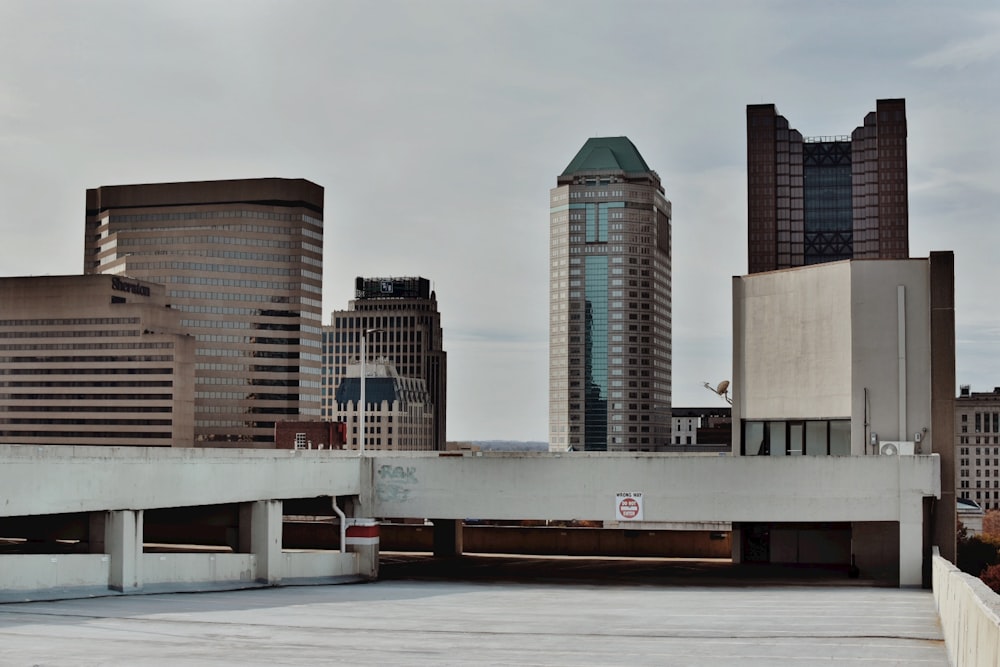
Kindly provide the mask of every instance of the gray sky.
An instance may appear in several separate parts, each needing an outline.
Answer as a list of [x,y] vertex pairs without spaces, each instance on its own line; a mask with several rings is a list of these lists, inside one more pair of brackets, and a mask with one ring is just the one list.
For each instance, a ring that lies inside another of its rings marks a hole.
[[1000,383],[997,213],[1000,209],[1000,7],[994,2],[807,2],[469,1],[79,2],[2,0],[0,9],[0,276],[65,274],[81,272],[85,188],[111,184],[276,176],[306,178],[326,187],[324,321],[352,297],[354,276],[420,275],[431,279],[438,294],[449,355],[449,439],[547,439],[548,190],[588,137],[627,135],[661,177],[673,210],[673,405],[720,405],[700,384],[731,375],[731,276],[746,272],[745,104],[772,102],[806,136],[850,134],[880,97],[906,97],[909,128],[910,255],[950,249],[956,252],[958,381],[985,391]]

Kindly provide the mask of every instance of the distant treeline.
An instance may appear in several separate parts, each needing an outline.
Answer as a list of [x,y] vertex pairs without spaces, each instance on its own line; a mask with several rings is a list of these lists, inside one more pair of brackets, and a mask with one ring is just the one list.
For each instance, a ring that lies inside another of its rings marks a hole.
[[478,446],[484,451],[548,451],[548,443],[535,441],[518,441],[490,440],[488,441],[473,441],[472,444]]

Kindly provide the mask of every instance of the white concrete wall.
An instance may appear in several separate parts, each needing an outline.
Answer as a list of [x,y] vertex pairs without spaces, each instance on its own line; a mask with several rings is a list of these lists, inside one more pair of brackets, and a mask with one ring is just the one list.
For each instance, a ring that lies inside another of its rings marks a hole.
[[110,558],[105,554],[61,554],[57,555],[37,554],[2,554],[0,558],[0,592],[21,591],[55,588],[91,588],[108,589]]
[[145,509],[335,495],[356,495],[361,491],[360,460],[356,453],[197,448],[185,449],[130,447],[65,447],[0,445],[0,516],[13,516],[127,509]]
[[933,591],[944,635],[950,663],[955,667],[995,667],[1000,664],[1000,596],[992,591],[980,580],[962,572],[948,561],[938,556],[936,548],[933,560]]
[[439,457],[435,454],[383,453],[365,460],[371,463],[373,486],[362,498],[364,516],[457,519],[557,519],[615,520],[616,492],[642,491],[645,521],[682,522],[743,521],[898,521],[922,510],[921,498],[941,492],[937,456],[877,457],[694,457],[639,453],[504,454]]
[[281,554],[282,563],[283,580],[287,583],[296,579],[318,579],[353,576],[358,575],[358,555],[354,553],[346,553],[326,551],[286,551]]
[[[882,440],[914,440],[914,433],[930,433],[931,377],[929,261],[925,259],[844,261],[733,278],[733,399],[733,453],[740,452],[741,420],[774,420],[851,418],[853,455],[864,455],[872,431]],[[931,452],[929,439],[922,451]],[[903,288],[901,312],[899,288]]]
[[[851,363],[853,405],[852,444],[857,455],[865,452],[857,447],[869,438],[865,431],[865,389],[868,389],[870,432],[877,433],[881,441],[914,440],[914,433],[931,426],[931,378],[929,261],[922,259],[890,261],[875,260],[851,262],[852,276],[851,309],[852,336]],[[902,285],[904,292],[904,345],[899,347],[898,289]],[[905,354],[905,377],[900,385],[900,352]],[[905,415],[905,426],[900,429],[901,397],[905,400],[901,410]]]
[[252,554],[236,553],[145,553],[142,557],[143,585],[159,584],[226,583],[253,583],[255,579],[256,556]]
[[734,278],[734,303],[739,302],[742,319],[734,318],[734,365],[741,365],[740,379],[733,386],[735,424],[737,407],[742,418],[772,419],[848,417],[851,410],[851,294],[851,262],[837,262],[821,265]]

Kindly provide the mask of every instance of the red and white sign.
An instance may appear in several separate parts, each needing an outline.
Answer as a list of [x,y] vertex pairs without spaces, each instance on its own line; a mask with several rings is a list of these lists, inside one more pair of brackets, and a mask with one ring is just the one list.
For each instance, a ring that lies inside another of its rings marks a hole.
[[643,521],[643,513],[642,492],[620,492],[616,494],[615,502],[616,520],[621,521]]

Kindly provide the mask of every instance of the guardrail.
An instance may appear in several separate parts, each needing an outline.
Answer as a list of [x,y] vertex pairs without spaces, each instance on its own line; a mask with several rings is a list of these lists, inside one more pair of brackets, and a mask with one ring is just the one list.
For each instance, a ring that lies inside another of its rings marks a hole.
[[939,555],[935,546],[933,556],[933,592],[944,635],[950,664],[956,667],[994,667],[1000,664],[1000,595],[994,592],[979,579],[963,572]]

